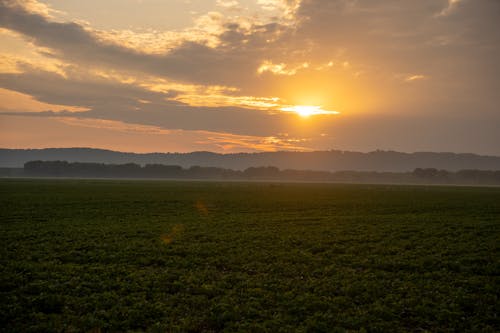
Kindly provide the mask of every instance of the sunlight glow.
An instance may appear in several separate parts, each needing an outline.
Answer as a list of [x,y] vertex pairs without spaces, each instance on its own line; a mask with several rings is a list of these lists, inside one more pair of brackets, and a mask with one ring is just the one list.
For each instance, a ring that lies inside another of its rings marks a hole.
[[292,106],[284,107],[279,110],[287,112],[293,112],[302,117],[307,117],[315,115],[332,115],[341,113],[337,111],[333,111],[323,110],[321,106],[298,105],[297,105],[296,106]]

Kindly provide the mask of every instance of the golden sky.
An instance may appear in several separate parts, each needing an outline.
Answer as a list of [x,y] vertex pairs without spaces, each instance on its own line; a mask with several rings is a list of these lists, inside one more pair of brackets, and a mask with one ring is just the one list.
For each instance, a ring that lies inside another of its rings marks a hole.
[[194,151],[237,152],[288,150],[349,150],[450,151],[500,155],[500,1],[495,0],[90,0],[0,0],[0,148],[91,147],[140,152]]

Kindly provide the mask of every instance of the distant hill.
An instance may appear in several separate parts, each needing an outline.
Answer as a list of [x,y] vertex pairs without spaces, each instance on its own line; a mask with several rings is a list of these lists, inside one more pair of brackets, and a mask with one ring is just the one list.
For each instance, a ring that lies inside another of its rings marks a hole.
[[222,154],[207,152],[177,153],[148,153],[144,154],[128,153],[99,149],[85,148],[49,148],[47,149],[0,149],[0,167],[22,167],[25,162],[37,160],[52,161],[58,160],[72,162],[85,162],[115,164],[134,163],[143,165],[150,164],[177,165],[186,168],[193,166],[216,167],[237,170],[243,170],[250,167],[272,166],[282,169],[336,171],[346,170],[361,171],[396,172],[403,172],[412,171],[416,168],[433,168],[454,171],[467,169],[486,170],[500,170],[500,156],[484,156],[473,154],[465,154],[426,152],[406,153],[390,151],[377,151],[366,153],[334,150],[328,151],[302,152],[272,152],[250,153]]

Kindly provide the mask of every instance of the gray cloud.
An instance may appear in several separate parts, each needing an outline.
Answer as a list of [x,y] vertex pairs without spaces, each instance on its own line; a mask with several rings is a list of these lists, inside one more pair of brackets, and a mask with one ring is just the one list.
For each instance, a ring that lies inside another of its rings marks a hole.
[[177,91],[172,91],[165,93],[161,93],[153,92],[131,84],[120,83],[115,81],[95,78],[91,79],[87,77],[80,79],[71,76],[65,77],[55,73],[39,70],[27,65],[23,65],[24,73],[0,73],[0,86],[4,88],[28,94],[45,103],[77,106],[91,108],[108,105],[117,105],[123,107],[132,108],[141,105],[140,100],[146,100],[159,105],[165,106],[180,105],[181,103],[171,100],[165,99],[177,96]]
[[[436,87],[429,84],[427,94],[443,88],[463,99],[464,95],[460,88],[453,90],[458,80],[473,80],[478,89],[479,98],[492,97],[491,86],[499,86],[499,67],[496,62],[500,55],[500,2],[493,0],[462,0],[446,15],[439,15],[448,5],[448,1],[424,0],[420,1],[372,0],[303,0],[296,14],[299,25],[296,30],[274,23],[253,27],[250,32],[236,23],[226,24],[219,38],[221,43],[218,47],[212,48],[199,43],[185,42],[162,55],[150,54],[100,40],[97,36],[79,24],[54,22],[39,14],[29,12],[21,7],[9,6],[6,1],[0,1],[0,25],[24,34],[36,44],[54,50],[55,56],[71,62],[146,73],[184,82],[207,84],[219,84],[239,87],[245,92],[263,95],[272,94],[272,90],[286,80],[292,81],[296,78],[271,78],[264,91],[256,70],[263,59],[276,59],[280,61],[324,61],[341,50],[350,61],[363,67],[383,72],[386,79],[397,73],[429,74],[441,84]],[[381,82],[370,82],[375,88]]]
[[273,24],[252,27],[253,34],[245,34],[237,23],[225,25],[225,31],[220,37],[222,43],[220,47],[214,48],[195,42],[184,42],[164,55],[150,54],[101,40],[93,33],[79,24],[71,22],[63,23],[52,21],[40,14],[30,12],[19,6],[10,6],[7,1],[0,1],[0,26],[23,34],[38,46],[47,47],[55,52],[54,56],[75,63],[115,68],[123,70],[136,71],[167,77],[174,80],[193,83],[236,85],[241,81],[241,76],[248,77],[253,75],[260,59],[255,57],[255,52],[261,52],[266,45],[266,39],[280,30],[280,26]]
[[[75,78],[66,78],[58,74],[33,69],[23,73],[11,74],[0,74],[0,87],[21,92],[33,96],[40,101],[53,104],[78,106],[89,108],[87,112],[66,113],[64,115],[81,118],[92,118],[123,121],[130,123],[159,126],[166,129],[203,130],[225,132],[246,135],[270,136],[292,130],[289,125],[290,121],[294,116],[287,114],[270,114],[266,112],[234,107],[195,107],[167,98],[175,96],[175,92],[168,94],[153,92],[140,87],[109,80],[79,80]],[[31,116],[58,116],[63,115],[49,110],[48,112],[36,113],[29,112]]]
[[[448,4],[447,0],[398,1],[394,0],[303,0],[297,12],[297,21],[302,22],[293,34],[284,27],[276,23],[253,27],[250,34],[235,23],[224,25],[224,31],[219,37],[222,43],[219,47],[212,48],[199,43],[185,42],[163,55],[149,54],[103,41],[79,24],[54,22],[37,13],[31,13],[19,6],[9,6],[7,1],[0,1],[0,25],[21,33],[30,38],[35,44],[53,49],[57,56],[80,62],[143,71],[175,79],[208,83],[226,83],[242,76],[252,76],[262,58],[288,54],[312,43],[320,54],[337,49],[346,49],[354,54],[368,54],[370,58],[380,57],[388,57],[398,64],[412,64],[416,60],[437,55],[443,49],[433,49],[437,45],[450,47],[449,53],[444,52],[446,56],[453,58],[465,55],[452,54],[457,46],[485,48],[499,50],[500,2],[495,0],[463,0],[446,16],[438,16]],[[280,37],[270,44],[265,40],[279,33]]]

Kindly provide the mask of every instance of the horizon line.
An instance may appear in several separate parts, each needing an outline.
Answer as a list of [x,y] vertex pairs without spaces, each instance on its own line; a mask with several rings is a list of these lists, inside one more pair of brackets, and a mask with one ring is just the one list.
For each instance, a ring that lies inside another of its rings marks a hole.
[[406,151],[400,151],[389,149],[380,149],[365,151],[352,150],[334,149],[334,148],[322,150],[313,150],[309,151],[291,150],[262,151],[248,152],[232,152],[228,153],[203,150],[197,150],[185,152],[171,151],[163,152],[159,151],[145,152],[140,152],[116,150],[106,148],[88,147],[83,146],[79,147],[55,147],[33,148],[20,148],[0,147],[1,150],[32,150],[67,149],[65,150],[74,149],[79,149],[96,150],[128,154],[144,155],[153,154],[182,154],[205,153],[220,155],[238,155],[245,154],[250,155],[254,154],[275,153],[308,153],[327,152],[358,153],[367,154],[381,152],[390,153],[388,152],[407,154],[431,153],[440,154],[471,155],[490,157],[500,157],[500,154],[488,153],[485,154],[472,152],[435,151],[414,151],[410,152]]

